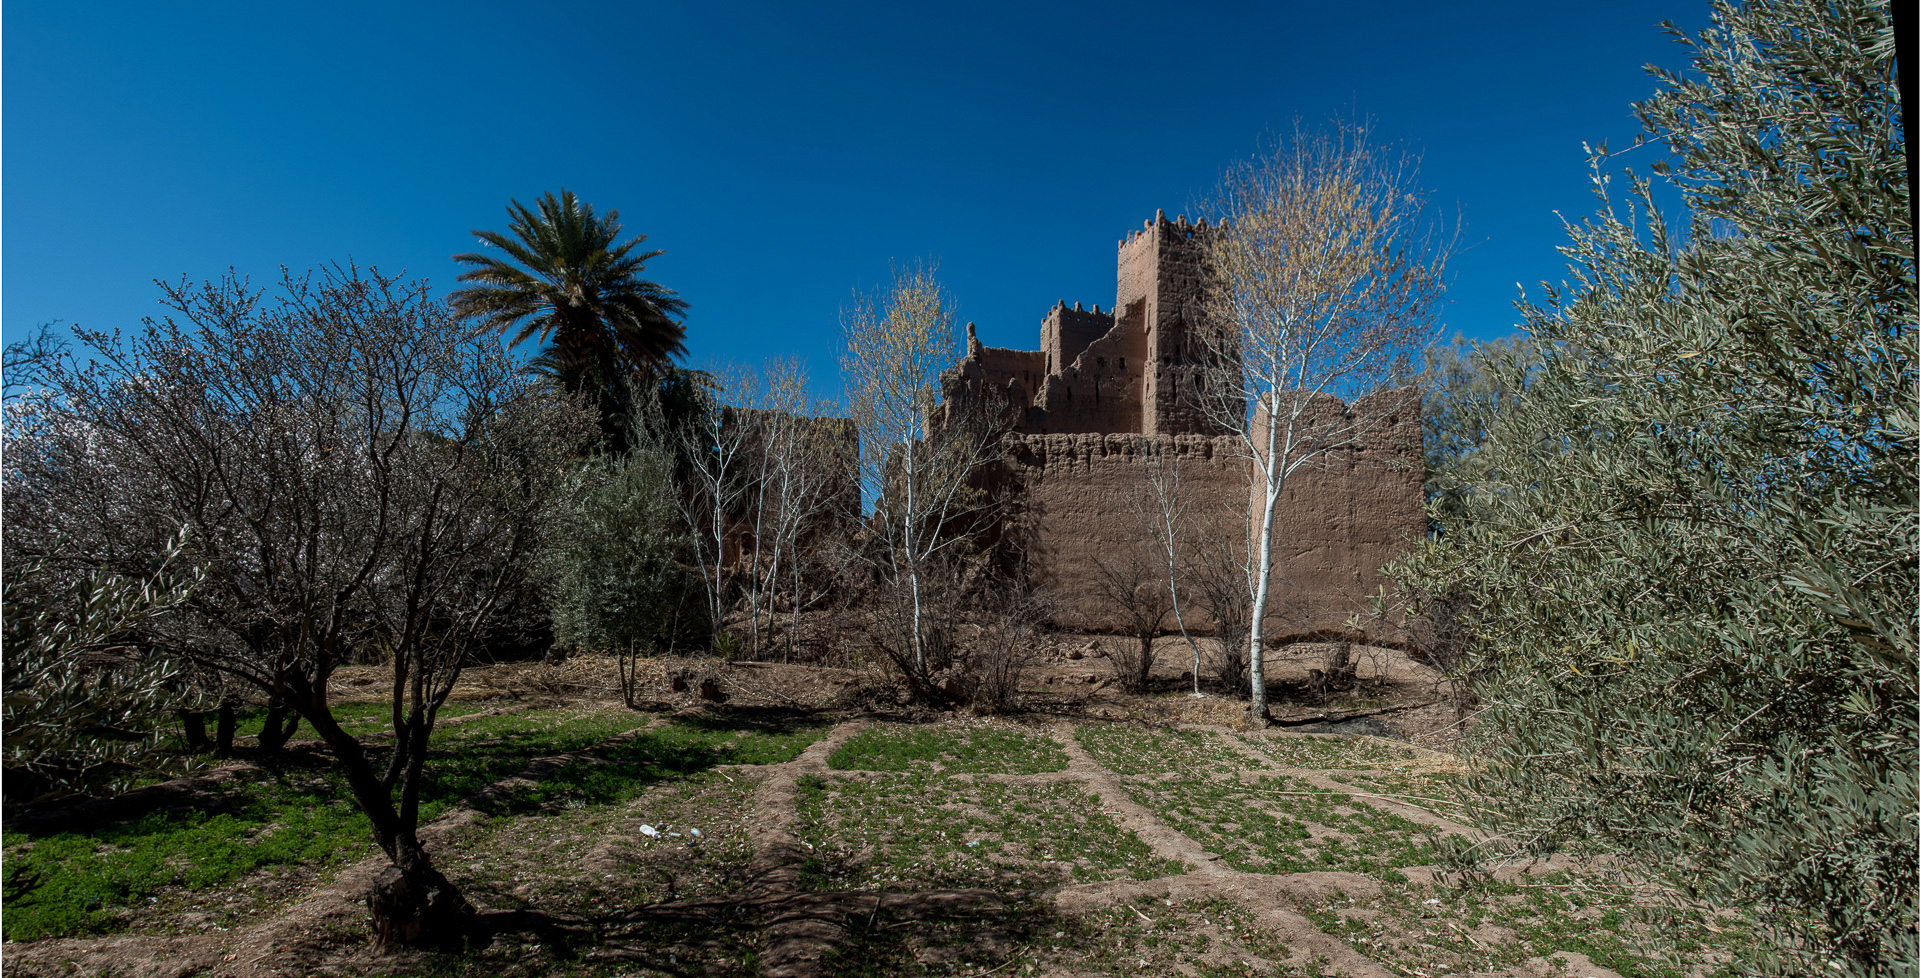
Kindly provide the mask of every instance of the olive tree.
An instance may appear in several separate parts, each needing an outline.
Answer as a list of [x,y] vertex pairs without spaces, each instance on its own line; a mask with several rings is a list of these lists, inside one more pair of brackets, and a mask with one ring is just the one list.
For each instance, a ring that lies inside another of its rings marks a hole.
[[675,496],[669,455],[643,443],[623,454],[590,458],[579,465],[560,493],[561,502],[542,554],[546,598],[556,641],[564,645],[604,650],[652,650],[706,624],[704,608],[688,605],[700,585],[687,569],[692,560],[692,544]]
[[1525,310],[1538,355],[1495,362],[1495,388],[1515,393],[1490,414],[1482,442],[1435,473],[1437,536],[1400,568],[1408,589],[1463,604],[1475,663],[1489,672],[1476,787],[1501,798],[1501,838],[1535,852],[1581,846],[1633,859],[1694,895],[1756,908],[1772,943],[1770,970],[1796,974],[1906,975],[1920,965],[1915,898],[1920,875],[1914,594],[1920,593],[1920,424],[1916,420],[1914,236],[1892,71],[1888,5],[1867,0],[1812,4],[1758,0],[1713,6],[1714,28],[1690,38],[1691,71],[1659,74],[1662,89],[1636,107],[1653,174],[1611,170],[1604,148],[1593,159],[1599,212],[1569,228],[1572,281]]
[[[349,266],[303,278],[285,277],[271,297],[234,278],[163,287],[171,314],[127,335],[75,330],[90,359],[56,357],[36,372],[36,390],[10,419],[5,503],[7,556],[136,576],[184,526],[188,541],[175,561],[198,582],[166,620],[175,648],[298,715],[325,743],[391,864],[368,895],[378,938],[383,945],[440,945],[459,940],[470,911],[462,894],[437,870],[417,835],[423,778],[434,720],[498,607],[522,590],[556,484],[595,427],[591,411],[525,376],[486,334],[459,324],[420,286]],[[391,745],[375,749],[342,727],[331,710],[330,680],[340,665],[383,661],[391,670]]]
[[168,568],[181,543],[177,539],[150,577],[132,580],[98,569],[68,581],[39,561],[9,562],[3,577],[4,691],[4,736],[0,738],[6,801],[33,804],[80,793],[109,794],[127,788],[138,776],[164,766],[162,721],[172,712],[195,704],[195,692],[185,680],[183,665],[170,649],[135,645],[129,639],[151,631],[148,625],[184,601],[193,581],[178,579]]

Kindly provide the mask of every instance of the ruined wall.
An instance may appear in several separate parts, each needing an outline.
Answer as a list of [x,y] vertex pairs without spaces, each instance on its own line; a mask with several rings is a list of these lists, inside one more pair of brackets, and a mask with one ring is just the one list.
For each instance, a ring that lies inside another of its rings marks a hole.
[[1123,561],[1137,548],[1150,548],[1155,516],[1149,470],[1154,464],[1176,468],[1193,526],[1190,542],[1206,531],[1226,540],[1244,539],[1247,470],[1228,440],[1189,436],[1150,436],[1135,434],[1058,434],[1015,436],[1009,440],[1009,488],[1018,495],[1018,535],[1026,549],[1030,579],[1057,604],[1055,625],[1104,631],[1113,626],[1102,599],[1096,560]]
[[[1273,589],[1267,622],[1272,634],[1304,634],[1340,628],[1349,616],[1369,610],[1368,598],[1385,582],[1378,569],[1425,534],[1424,458],[1421,450],[1420,399],[1417,389],[1410,387],[1374,394],[1348,405],[1330,397],[1318,398],[1319,421],[1339,432],[1369,419],[1368,433],[1354,444],[1320,456],[1289,476],[1275,508]],[[1264,503],[1259,485],[1249,482],[1247,513]]]
[[968,356],[960,363],[955,379],[984,387],[989,386],[1005,390],[1010,404],[1021,409],[1032,407],[1034,395],[1047,372],[1044,352],[985,347],[979,343],[974,323],[967,323]]
[[1044,316],[1041,327],[1041,352],[1047,372],[1058,370],[1072,364],[1086,348],[1113,328],[1116,319],[1111,312],[1102,313],[1097,303],[1091,311],[1084,310],[1078,301],[1069,309],[1063,299]]
[[1070,433],[1094,433],[1103,434],[1139,432],[1141,421],[1141,395],[1146,352],[1143,338],[1116,326],[1082,350],[1070,365],[1045,378],[1022,430],[1035,434]]
[[[1107,630],[1115,624],[1104,607],[1096,560],[1122,560],[1130,548],[1142,547],[1151,515],[1149,472],[1158,456],[1161,466],[1176,465],[1187,508],[1186,547],[1200,547],[1211,535],[1215,553],[1249,539],[1254,486],[1242,449],[1231,436],[1108,434],[1014,435],[1010,440],[1007,486],[1020,499],[1018,532],[1028,551],[1029,574],[1059,603],[1058,626]],[[1381,395],[1408,409],[1374,437],[1293,474],[1276,510],[1274,591],[1268,608],[1267,631],[1274,640],[1343,628],[1351,616],[1368,608],[1367,598],[1382,582],[1378,569],[1425,532],[1417,394],[1408,390]],[[1212,624],[1194,605],[1187,605],[1189,626],[1208,629]],[[1368,400],[1355,408],[1372,411],[1386,402]]]

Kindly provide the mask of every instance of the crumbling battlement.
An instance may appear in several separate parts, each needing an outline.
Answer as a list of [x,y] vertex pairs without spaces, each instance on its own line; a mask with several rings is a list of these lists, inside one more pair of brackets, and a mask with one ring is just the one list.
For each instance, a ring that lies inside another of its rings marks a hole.
[[1205,222],[1189,223],[1183,215],[1171,221],[1161,212],[1118,244],[1115,306],[1109,311],[1061,301],[1043,316],[1037,352],[980,346],[969,323],[968,357],[945,378],[950,398],[959,384],[1003,390],[1020,411],[1015,430],[1032,434],[1073,433],[1218,434],[1218,426],[1204,416],[1195,400],[1201,384],[1192,327],[1198,322],[1201,261],[1209,228]]

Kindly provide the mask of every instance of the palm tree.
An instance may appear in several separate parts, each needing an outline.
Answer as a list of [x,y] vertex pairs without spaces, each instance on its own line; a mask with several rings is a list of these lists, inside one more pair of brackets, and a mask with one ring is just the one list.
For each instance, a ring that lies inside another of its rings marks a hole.
[[550,192],[537,201],[538,213],[515,200],[508,205],[510,234],[476,230],[474,236],[506,256],[475,252],[455,255],[454,260],[470,267],[457,280],[475,284],[455,290],[449,297],[454,313],[505,333],[513,330],[512,346],[536,336],[546,346],[541,358],[569,391],[585,391],[601,409],[601,423],[613,448],[624,445],[628,378],[650,379],[673,358],[684,355],[684,301],[672,290],[641,277],[647,261],[664,253],[659,250],[635,252],[646,236],[641,234],[616,244],[622,228],[613,209],[602,217],[564,188],[557,198]]

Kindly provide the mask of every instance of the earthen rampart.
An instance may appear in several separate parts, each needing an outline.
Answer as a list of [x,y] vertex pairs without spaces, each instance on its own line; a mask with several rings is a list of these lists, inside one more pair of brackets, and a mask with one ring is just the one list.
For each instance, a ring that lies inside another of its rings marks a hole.
[[[1059,302],[1042,319],[1038,351],[984,347],[968,326],[968,356],[942,379],[949,400],[992,393],[1013,409],[1005,469],[990,479],[995,491],[1011,494],[1013,523],[1001,528],[1024,544],[1028,573],[1060,606],[1059,625],[1104,630],[1113,626],[1098,584],[1100,561],[1114,559],[1152,540],[1153,477],[1177,471],[1186,522],[1180,560],[1246,560],[1260,502],[1244,445],[1201,406],[1211,353],[1201,340],[1203,258],[1213,227],[1160,213],[1117,243],[1115,303],[1110,311]],[[1382,583],[1378,570],[1425,530],[1418,393],[1407,388],[1348,405],[1330,397],[1314,403],[1309,414],[1321,431],[1346,432],[1333,447],[1290,475],[1274,515],[1274,590],[1269,607],[1268,633],[1278,638],[1341,630]],[[1363,439],[1348,438],[1362,419],[1378,420]],[[1189,623],[1210,625],[1195,601]]]
[[[1176,525],[1177,566],[1196,561],[1250,560],[1260,487],[1242,441],[1236,436],[1109,434],[1012,435],[1008,441],[1008,489],[1019,494],[1020,533],[1033,582],[1051,596],[1059,608],[1056,624],[1101,632],[1118,626],[1100,587],[1103,560],[1113,567],[1164,532],[1156,482],[1169,488],[1181,517]],[[1277,640],[1346,629],[1349,620],[1369,610],[1369,598],[1384,582],[1379,569],[1424,533],[1423,472],[1417,465],[1418,414],[1388,419],[1385,428],[1353,445],[1330,451],[1291,474],[1275,509],[1274,574],[1266,631]],[[1204,632],[1214,627],[1195,592],[1182,595],[1189,625]],[[1410,389],[1377,397],[1396,397],[1417,410],[1417,394]],[[1383,405],[1369,399],[1355,408],[1372,412]]]

